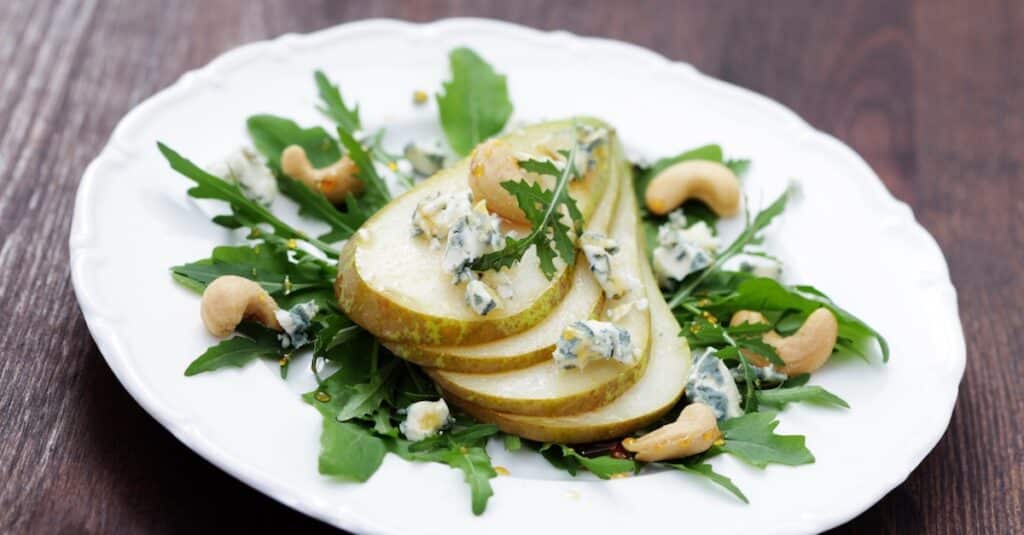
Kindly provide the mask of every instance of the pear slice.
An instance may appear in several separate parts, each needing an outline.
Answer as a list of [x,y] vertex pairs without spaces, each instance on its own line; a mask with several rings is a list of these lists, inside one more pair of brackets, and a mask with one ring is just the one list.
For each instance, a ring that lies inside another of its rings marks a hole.
[[598,314],[604,300],[602,290],[590,271],[585,259],[581,255],[576,262],[571,289],[550,315],[534,327],[507,337],[476,345],[420,346],[395,342],[383,342],[386,347],[400,357],[419,365],[457,372],[480,373],[493,373],[523,368],[550,359],[555,345],[565,326],[574,321],[588,319]]
[[[551,415],[568,414],[590,410],[610,402],[635,383],[646,367],[650,334],[650,315],[646,307],[640,307],[615,323],[628,331],[634,346],[641,351],[637,363],[629,366],[609,359],[594,362],[581,369],[563,370],[551,359],[527,368],[499,373],[477,374],[428,369],[424,371],[443,389],[469,402],[492,410],[527,415]],[[639,284],[641,255],[638,245],[638,211],[632,191],[632,179],[626,179],[621,184],[615,217],[610,234],[619,243],[620,252],[612,257],[612,272],[632,277]],[[647,297],[641,286],[628,293],[634,300]]]
[[[502,307],[480,317],[465,304],[463,287],[452,284],[452,275],[441,269],[443,248],[431,247],[429,240],[411,237],[412,214],[421,200],[437,192],[449,193],[469,189],[469,160],[465,159],[452,167],[441,171],[378,211],[344,247],[339,255],[339,273],[334,287],[340,307],[354,321],[381,339],[417,345],[447,345],[483,343],[526,330],[546,318],[571,288],[572,274],[560,261],[558,273],[550,280],[541,272],[535,248],[531,248],[517,264],[503,270],[515,292],[514,298],[504,300]],[[518,130],[500,138],[518,155],[542,158],[572,141],[575,123],[608,130],[607,142],[599,144],[591,153],[594,165],[584,177],[571,183],[569,190],[589,226],[600,202],[607,194],[609,181],[613,174],[621,172],[625,159],[614,130],[597,119],[582,118],[543,123]]]
[[[552,351],[565,326],[575,321],[588,319],[598,314],[604,301],[602,289],[591,273],[585,257],[579,254],[573,272],[571,289],[550,315],[534,327],[519,333],[489,342],[471,345],[419,346],[412,344],[385,341],[384,345],[396,355],[419,365],[438,368],[448,371],[475,373],[491,373],[523,368],[550,359]],[[606,232],[612,218],[620,192],[619,182],[624,173],[613,173],[609,185],[609,193],[605,195],[588,224],[588,230]]]
[[656,421],[672,408],[682,395],[691,364],[691,354],[685,339],[679,336],[680,328],[667,305],[649,268],[644,265],[643,282],[647,289],[650,306],[653,338],[650,359],[644,374],[632,387],[610,403],[595,410],[564,416],[526,416],[495,411],[467,401],[446,391],[445,398],[479,420],[496,424],[504,431],[535,441],[572,444],[606,440],[623,436]]

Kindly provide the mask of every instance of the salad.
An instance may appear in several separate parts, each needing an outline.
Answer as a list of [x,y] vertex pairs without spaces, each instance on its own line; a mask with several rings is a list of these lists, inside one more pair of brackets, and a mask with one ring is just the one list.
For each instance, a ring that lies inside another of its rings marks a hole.
[[[201,320],[218,341],[186,367],[187,377],[273,358],[282,374],[311,373],[318,386],[302,398],[323,416],[319,473],[346,481],[368,481],[389,452],[409,461],[442,463],[461,471],[470,489],[472,512],[482,515],[492,494],[490,479],[509,473],[492,462],[486,446],[496,440],[507,450],[532,450],[558,469],[608,479],[667,469],[707,478],[746,503],[744,493],[708,462],[717,455],[731,455],[755,467],[814,463],[803,436],[776,434],[779,413],[788,403],[811,403],[845,410],[849,404],[809,380],[836,353],[889,360],[886,339],[812,286],[781,283],[783,263],[763,247],[763,231],[787,209],[792,187],[756,214],[745,209],[742,178],[752,161],[725,157],[719,145],[706,145],[646,164],[628,160],[614,126],[592,116],[510,125],[513,109],[505,77],[469,48],[450,51],[450,78],[435,96],[444,140],[419,140],[392,154],[386,146],[387,131],[364,128],[359,110],[322,71],[314,74],[320,110],[333,127],[304,127],[284,117],[254,114],[246,123],[251,143],[202,168],[160,142],[158,148],[173,169],[194,183],[187,195],[226,204],[213,223],[236,231],[238,241],[215,247],[209,257],[171,267],[172,278],[201,296]],[[327,227],[325,233],[309,233],[280,219],[271,207],[293,201],[302,216]],[[745,227],[729,241],[718,234],[719,219],[741,217]],[[309,369],[292,369],[303,353],[312,354]],[[431,97],[416,90],[412,102],[423,106]]]

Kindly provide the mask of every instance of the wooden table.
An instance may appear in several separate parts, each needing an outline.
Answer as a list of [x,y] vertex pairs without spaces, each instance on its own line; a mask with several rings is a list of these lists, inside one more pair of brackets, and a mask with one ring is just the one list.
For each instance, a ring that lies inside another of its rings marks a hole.
[[[69,280],[67,238],[75,191],[84,166],[99,152],[119,118],[143,99],[236,45],[289,32],[305,32],[360,18],[386,16],[422,21],[458,14],[501,18],[546,29],[562,29],[637,43],[783,102],[817,127],[847,142],[866,158],[896,196],[908,202],[945,251],[959,295],[970,355],[958,405],[945,438],[907,481],[838,533],[1024,533],[1024,313],[1024,10],[1024,1],[736,2],[558,2],[534,0],[479,2],[256,2],[9,0],[0,3],[0,305],[0,533],[327,532],[327,528],[257,493],[193,454],[140,409],[115,379],[92,342],[74,298]],[[875,454],[884,456],[886,442],[900,437],[878,437]]]

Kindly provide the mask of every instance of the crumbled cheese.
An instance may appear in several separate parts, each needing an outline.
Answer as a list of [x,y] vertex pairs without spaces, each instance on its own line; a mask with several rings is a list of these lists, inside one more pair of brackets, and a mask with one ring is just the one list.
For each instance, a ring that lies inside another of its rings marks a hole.
[[611,359],[630,365],[635,364],[639,351],[633,345],[629,331],[611,323],[595,320],[586,320],[572,322],[564,330],[552,355],[557,365],[562,369],[584,368],[590,361],[597,359]]
[[453,284],[468,282],[472,277],[470,266],[472,262],[489,252],[501,249],[504,244],[500,217],[489,213],[486,208],[485,202],[481,201],[474,206],[472,210],[455,221],[448,233],[442,260],[442,269],[447,272],[453,274]]
[[744,413],[740,405],[740,395],[736,384],[728,368],[723,361],[715,355],[715,349],[708,347],[703,354],[696,359],[685,389],[686,397],[692,402],[704,403],[713,409],[718,420],[739,416]]
[[578,125],[577,134],[579,146],[577,152],[575,165],[580,177],[586,174],[597,163],[593,153],[596,148],[607,141],[608,137],[608,130],[604,128],[596,128],[583,124]]
[[451,423],[450,411],[444,399],[439,399],[435,401],[420,401],[407,406],[405,420],[399,424],[399,429],[406,439],[417,442],[438,434]]
[[406,159],[399,159],[396,163],[396,168],[398,172],[404,175],[409,175],[413,173],[414,169],[410,162]]
[[319,309],[315,301],[311,300],[294,306],[288,310],[276,310],[275,316],[285,333],[278,334],[278,338],[283,348],[298,348],[307,344],[310,340],[308,331],[311,325],[312,318],[316,315]]
[[687,227],[681,210],[676,210],[669,215],[669,221],[658,228],[658,244],[652,255],[654,271],[663,287],[669,287],[683,280],[687,275],[705,268],[711,264],[712,258],[719,246],[719,242],[705,222],[701,221]]
[[246,197],[265,205],[271,205],[278,192],[276,180],[263,159],[260,155],[248,148],[243,147],[231,153],[221,161],[209,166],[209,171],[213,174],[238,185]]
[[495,289],[500,297],[506,300],[511,300],[515,298],[515,290],[511,279],[504,270],[490,270],[481,274],[481,280],[490,287]]
[[437,172],[444,166],[446,158],[445,152],[440,143],[436,141],[433,145],[427,146],[413,142],[406,145],[403,152],[405,158],[409,163],[411,169],[421,176],[430,176]]
[[[787,380],[788,376],[784,373],[778,371],[770,364],[763,366],[751,366],[755,380],[766,383],[781,383]],[[745,382],[746,378],[742,367],[737,367],[730,370],[734,380],[738,383]]]
[[744,255],[730,260],[723,265],[723,269],[736,270],[752,274],[757,277],[770,278],[776,280],[781,278],[783,266],[780,262],[772,258],[768,258],[759,256]]
[[611,298],[618,298],[626,294],[634,286],[630,277],[623,276],[612,271],[611,256],[619,252],[619,247],[616,241],[600,233],[592,232],[584,232],[579,241],[580,247],[588,261],[592,273],[602,288],[606,297]]
[[485,316],[493,310],[501,307],[491,288],[479,280],[470,280],[466,286],[465,293],[465,301],[470,308],[479,315]]
[[412,233],[414,237],[424,235],[429,238],[440,240],[446,239],[451,228],[457,220],[471,212],[473,196],[471,190],[463,190],[452,193],[437,192],[428,196],[419,202],[413,213],[412,220]]

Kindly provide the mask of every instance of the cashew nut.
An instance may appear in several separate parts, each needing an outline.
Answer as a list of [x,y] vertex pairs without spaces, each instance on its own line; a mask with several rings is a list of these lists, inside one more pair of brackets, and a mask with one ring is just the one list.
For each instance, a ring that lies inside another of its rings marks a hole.
[[645,194],[645,201],[649,210],[656,215],[665,215],[673,210],[689,199],[694,198],[704,202],[713,211],[720,216],[726,217],[738,214],[740,203],[740,186],[737,176],[726,166],[720,163],[706,160],[686,160],[667,167],[661,171],[648,183]]
[[302,182],[313,190],[322,192],[331,203],[339,203],[345,200],[348,193],[358,193],[362,188],[362,182],[357,178],[358,166],[346,155],[335,163],[323,168],[318,169],[313,166],[302,147],[297,145],[290,145],[281,153],[281,169],[287,175]]
[[710,406],[702,403],[692,403],[684,408],[675,422],[663,426],[638,438],[625,438],[622,443],[625,449],[636,453],[636,460],[650,462],[681,458],[701,453],[709,449],[721,436],[714,411]]
[[501,182],[525,179],[527,173],[521,169],[510,145],[502,140],[492,139],[476,147],[471,156],[469,182],[474,198],[486,200],[488,210],[516,224],[526,224],[530,222],[519,207],[515,198],[501,186]]
[[278,306],[272,297],[257,283],[242,277],[231,275],[223,275],[214,280],[206,287],[201,300],[201,316],[208,331],[218,337],[225,337],[232,333],[243,319],[251,319],[277,331],[283,330],[275,316]]
[[[821,367],[829,358],[836,343],[838,335],[838,323],[832,312],[823,306],[811,313],[800,328],[792,336],[784,337],[773,330],[762,334],[762,340],[773,348],[786,365],[778,370],[791,376],[811,372]],[[760,313],[751,311],[742,310],[736,312],[730,320],[730,325],[734,326],[746,323],[767,323],[767,319]],[[744,354],[756,365],[765,367],[769,362],[761,356],[745,350]]]

